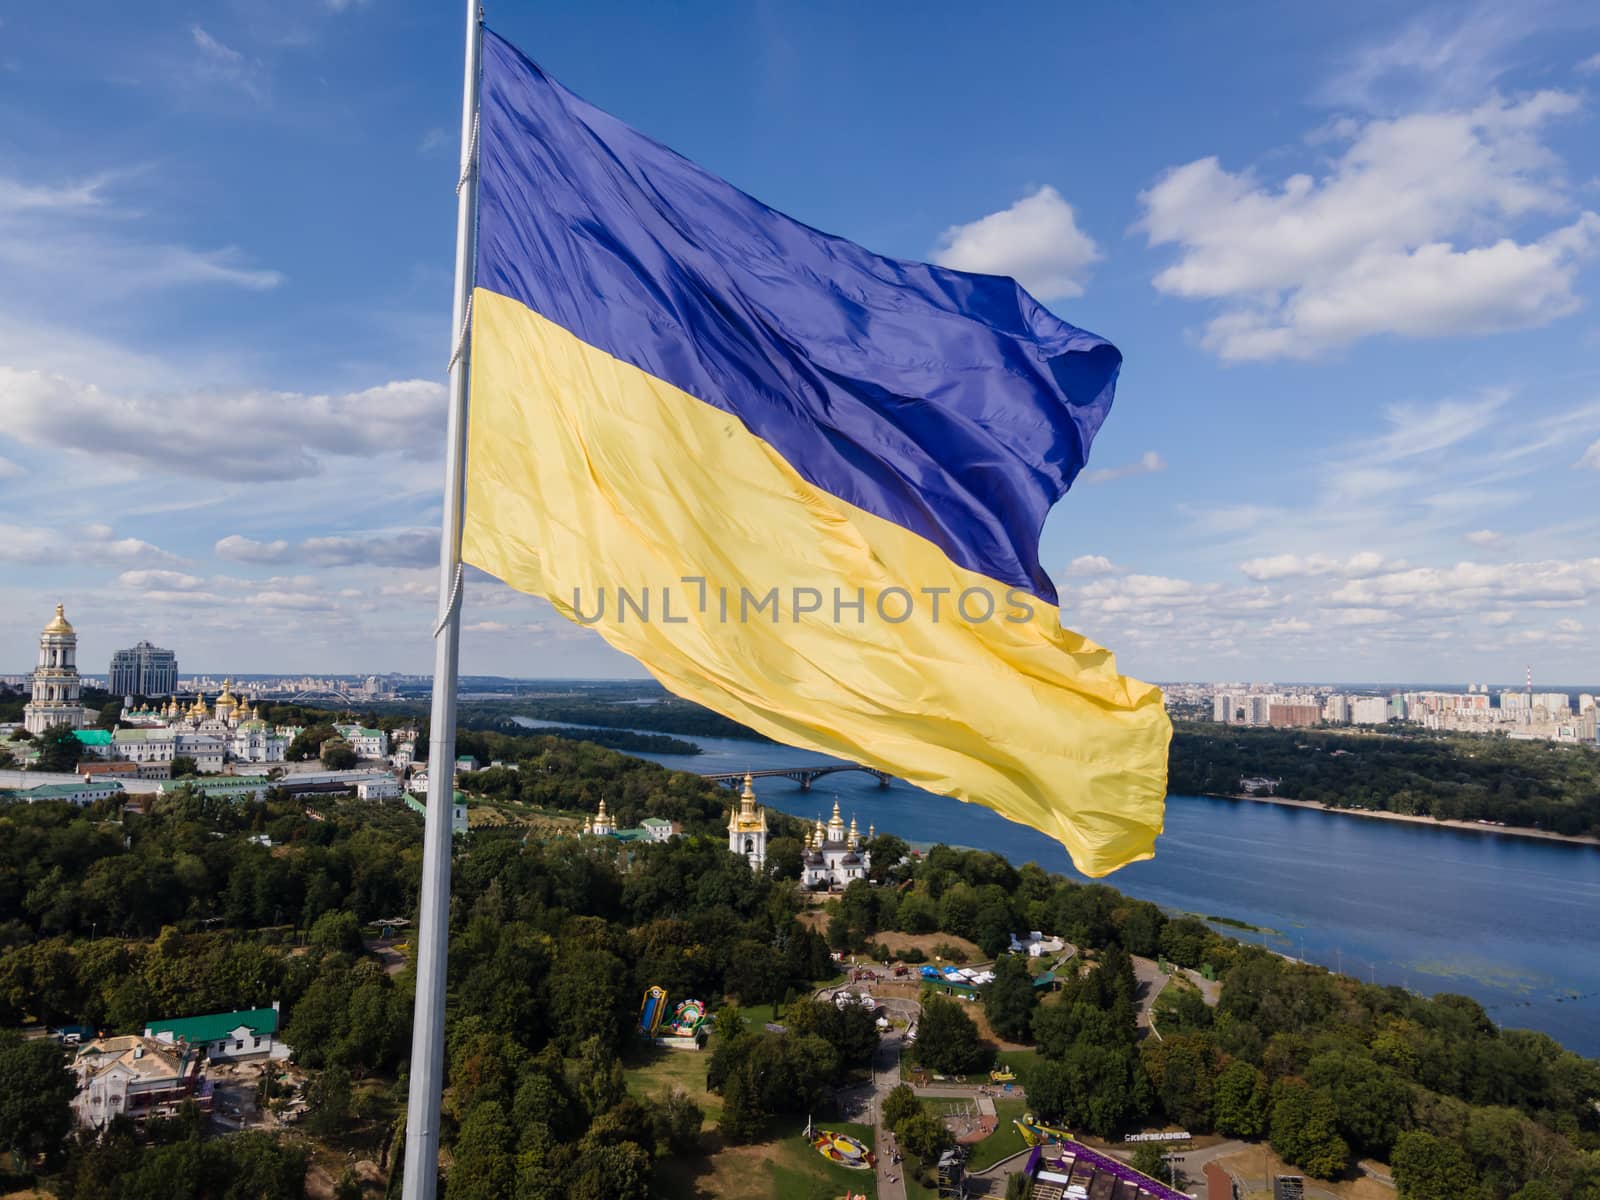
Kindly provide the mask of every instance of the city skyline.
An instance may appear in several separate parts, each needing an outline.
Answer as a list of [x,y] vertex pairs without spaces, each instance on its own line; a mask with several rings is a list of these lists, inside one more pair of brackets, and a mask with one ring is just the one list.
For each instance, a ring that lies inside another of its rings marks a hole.
[[[490,20],[575,90],[795,216],[889,253],[1016,275],[1058,313],[1117,342],[1127,357],[1119,397],[1087,471],[1047,524],[1043,547],[1070,625],[1116,649],[1122,669],[1152,679],[1432,680],[1555,679],[1596,652],[1600,535],[1600,401],[1594,267],[1600,29],[1582,4],[1544,3],[1516,18],[1483,4],[1400,19],[1369,3],[1228,24],[1183,10],[1132,30],[1103,15],[1020,9],[982,28],[938,12],[912,31],[871,12],[755,12],[731,21],[637,7],[601,49],[579,15],[490,10]],[[145,638],[189,661],[256,673],[286,660],[314,675],[425,671],[433,621],[457,89],[454,16],[416,4],[306,3],[201,11],[170,4],[141,15],[101,4],[88,32],[49,11],[7,16],[0,76],[19,87],[0,160],[0,381],[10,419],[0,439],[0,659],[22,670],[52,607],[67,604],[91,669]],[[462,671],[549,678],[637,678],[643,671],[541,604],[468,572]],[[1238,78],[1218,89],[1208,67],[1224,38]],[[107,104],[127,115],[113,142],[97,126]],[[949,94],[959,68],[976,91]]]

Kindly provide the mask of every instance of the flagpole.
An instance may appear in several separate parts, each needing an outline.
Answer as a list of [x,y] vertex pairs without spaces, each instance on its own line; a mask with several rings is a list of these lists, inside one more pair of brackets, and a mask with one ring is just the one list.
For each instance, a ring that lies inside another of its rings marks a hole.
[[441,1096],[443,1083],[457,680],[462,576],[461,550],[470,346],[469,322],[474,260],[478,178],[476,157],[482,16],[479,0],[467,0],[452,337],[439,585],[439,619],[434,632],[435,648],[428,773],[428,791],[417,946],[417,963],[404,1168],[403,1200],[434,1200],[437,1188]]

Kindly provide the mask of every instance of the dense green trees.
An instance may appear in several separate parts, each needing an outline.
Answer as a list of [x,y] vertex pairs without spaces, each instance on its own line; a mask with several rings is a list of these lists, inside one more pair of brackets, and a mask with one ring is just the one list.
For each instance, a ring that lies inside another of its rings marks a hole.
[[981,1041],[977,1028],[958,1002],[938,996],[930,996],[924,1001],[911,1054],[915,1062],[933,1072],[949,1075],[965,1074],[987,1068],[993,1057],[993,1051]]
[[1394,1178],[1402,1200],[1455,1200],[1470,1195],[1475,1189],[1475,1181],[1470,1162],[1461,1148],[1452,1142],[1421,1130],[1405,1132],[1397,1139],[1390,1162]]
[[1349,1160],[1349,1146],[1338,1133],[1338,1113],[1332,1098],[1325,1092],[1315,1090],[1300,1080],[1287,1077],[1273,1087],[1269,1121],[1269,1135],[1273,1149],[1287,1162],[1321,1178],[1333,1178],[1343,1172]]
[[1013,1041],[1025,1041],[1030,1033],[1034,1011],[1038,1002],[1038,993],[1023,956],[1006,954],[994,963],[995,979],[983,991],[983,1003],[990,1026],[1000,1037]]
[[283,1143],[264,1133],[243,1133],[220,1139],[201,1141],[197,1136],[162,1145],[140,1146],[128,1126],[117,1125],[99,1142],[86,1140],[76,1148],[64,1185],[64,1200],[234,1200],[300,1200],[305,1194],[305,1177],[309,1154],[304,1146]]
[[75,1079],[68,1070],[64,1051],[54,1041],[25,1041],[13,1034],[0,1032],[0,1148],[10,1153],[17,1167],[36,1155],[58,1156],[71,1125],[70,1103],[76,1091]]
[[345,770],[357,766],[359,762],[359,755],[347,741],[339,737],[333,737],[323,741],[319,750],[319,757],[322,765],[330,770]]
[[39,734],[35,740],[38,756],[36,766],[38,770],[50,772],[72,772],[85,753],[83,743],[78,740],[70,725],[61,724],[48,727]]
[[1264,1073],[1245,1060],[1234,1059],[1218,1073],[1213,1090],[1214,1102],[1214,1123],[1217,1131],[1233,1137],[1254,1139],[1266,1131],[1267,1082]]

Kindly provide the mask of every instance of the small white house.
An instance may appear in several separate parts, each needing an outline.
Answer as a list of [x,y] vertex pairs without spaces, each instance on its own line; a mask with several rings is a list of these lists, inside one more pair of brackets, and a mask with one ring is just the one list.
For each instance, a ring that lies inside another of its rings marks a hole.
[[204,1050],[208,1058],[214,1061],[286,1056],[289,1049],[277,1040],[279,1017],[278,1003],[274,1002],[273,1007],[151,1022],[145,1029],[145,1036],[170,1045],[182,1042],[193,1048]]

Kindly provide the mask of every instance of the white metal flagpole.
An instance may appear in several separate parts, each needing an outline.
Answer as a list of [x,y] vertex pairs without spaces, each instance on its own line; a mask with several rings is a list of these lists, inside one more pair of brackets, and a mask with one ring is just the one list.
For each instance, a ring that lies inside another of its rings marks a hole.
[[469,332],[477,202],[478,89],[482,24],[479,0],[467,0],[467,13],[452,333],[454,340],[451,361],[440,566],[440,616],[434,632],[435,649],[428,772],[428,793],[417,946],[418,950],[404,1167],[403,1200],[432,1200],[436,1197],[445,1033],[446,968],[449,922],[456,702],[462,575],[461,548],[470,347]]

